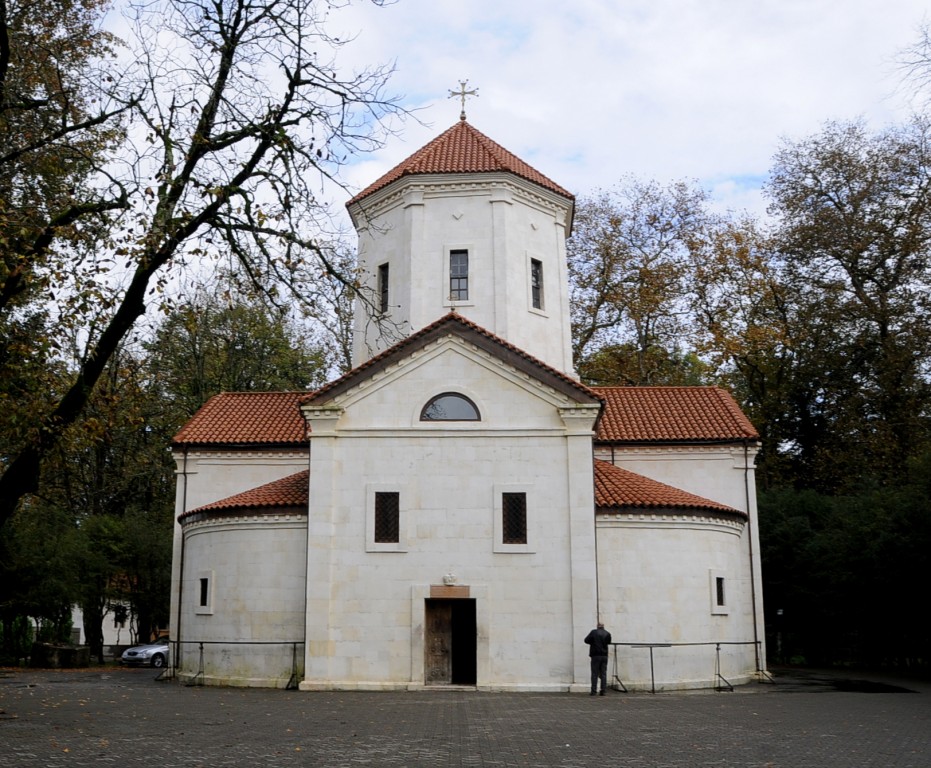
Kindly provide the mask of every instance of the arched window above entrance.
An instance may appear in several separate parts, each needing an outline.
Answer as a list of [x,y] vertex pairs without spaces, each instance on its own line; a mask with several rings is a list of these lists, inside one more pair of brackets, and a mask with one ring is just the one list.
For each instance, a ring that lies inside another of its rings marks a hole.
[[480,421],[481,417],[477,408],[471,400],[463,395],[456,393],[446,392],[433,397],[421,410],[420,421]]

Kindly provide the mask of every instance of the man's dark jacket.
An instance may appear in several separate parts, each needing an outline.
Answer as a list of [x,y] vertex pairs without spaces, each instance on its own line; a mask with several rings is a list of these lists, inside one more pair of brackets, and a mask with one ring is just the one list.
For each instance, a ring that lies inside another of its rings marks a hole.
[[604,627],[591,630],[583,641],[590,646],[589,657],[602,656],[608,656],[609,652],[608,647],[612,640],[611,635]]

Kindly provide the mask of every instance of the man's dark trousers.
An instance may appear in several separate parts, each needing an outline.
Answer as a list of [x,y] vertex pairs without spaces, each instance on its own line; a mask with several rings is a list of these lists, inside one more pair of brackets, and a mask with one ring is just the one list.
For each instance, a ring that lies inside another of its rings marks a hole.
[[594,694],[597,692],[598,681],[600,680],[600,690],[603,695],[606,689],[608,659],[608,655],[600,656],[590,656],[591,668],[591,693]]

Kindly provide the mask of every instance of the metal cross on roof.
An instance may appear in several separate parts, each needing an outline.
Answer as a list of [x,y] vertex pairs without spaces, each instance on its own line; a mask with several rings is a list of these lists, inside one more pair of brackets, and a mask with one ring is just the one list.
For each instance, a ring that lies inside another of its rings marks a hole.
[[449,98],[459,97],[461,100],[461,109],[460,120],[465,121],[466,119],[465,107],[466,97],[471,96],[478,97],[478,88],[470,90],[465,90],[469,80],[460,81],[460,88],[458,91],[449,89]]

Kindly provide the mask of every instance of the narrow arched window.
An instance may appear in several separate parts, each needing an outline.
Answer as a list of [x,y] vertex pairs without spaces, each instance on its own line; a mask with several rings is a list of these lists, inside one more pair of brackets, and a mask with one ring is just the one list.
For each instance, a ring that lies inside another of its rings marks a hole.
[[432,398],[423,408],[420,417],[420,421],[480,421],[480,415],[476,406],[468,397],[455,393],[443,393]]

